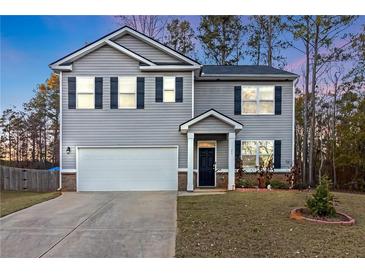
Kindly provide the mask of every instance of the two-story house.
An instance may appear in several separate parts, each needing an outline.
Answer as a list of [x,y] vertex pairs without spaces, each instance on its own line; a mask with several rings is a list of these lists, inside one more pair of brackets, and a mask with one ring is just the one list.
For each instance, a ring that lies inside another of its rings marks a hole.
[[256,166],[273,158],[275,170],[278,174],[287,172],[293,163],[294,149],[294,94],[293,81],[297,78],[296,74],[266,66],[233,66],[203,65],[141,33],[128,27],[124,27],[52,63],[50,67],[60,75],[61,113],[61,142],[60,146],[61,186],[64,190],[91,191],[158,190],[193,190],[200,187],[223,187],[232,190],[235,185],[235,166],[240,158],[247,172],[254,171]]

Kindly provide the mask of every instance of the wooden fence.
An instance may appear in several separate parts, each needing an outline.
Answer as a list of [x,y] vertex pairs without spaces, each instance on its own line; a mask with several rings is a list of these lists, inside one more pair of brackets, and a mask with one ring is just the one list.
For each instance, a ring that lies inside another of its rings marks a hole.
[[40,192],[45,192],[56,191],[59,186],[59,171],[38,170],[34,169],[28,169],[9,167],[0,165],[0,184],[1,190],[23,191]]

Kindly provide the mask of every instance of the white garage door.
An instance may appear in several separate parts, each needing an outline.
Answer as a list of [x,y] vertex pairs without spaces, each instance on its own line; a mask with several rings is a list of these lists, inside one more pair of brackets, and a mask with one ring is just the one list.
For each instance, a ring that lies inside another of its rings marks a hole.
[[177,177],[178,173],[177,166],[177,147],[165,147],[161,148],[153,147],[121,147],[119,148],[78,148],[77,191],[136,191],[141,190],[177,190]]

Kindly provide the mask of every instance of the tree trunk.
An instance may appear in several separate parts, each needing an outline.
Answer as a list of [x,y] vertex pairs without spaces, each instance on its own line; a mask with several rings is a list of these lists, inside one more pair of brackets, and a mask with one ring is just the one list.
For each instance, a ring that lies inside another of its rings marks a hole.
[[310,29],[309,20],[307,17],[307,28],[305,45],[306,49],[306,61],[305,82],[305,94],[304,99],[303,116],[303,150],[302,148],[303,154],[303,160],[302,177],[303,185],[307,185],[307,160],[308,138],[307,140],[308,134],[308,113],[307,115],[308,107],[309,83],[309,75],[310,57],[309,42],[310,36],[309,38]]
[[335,190],[337,186],[336,166],[335,160],[336,140],[336,105],[337,97],[338,81],[338,77],[335,73],[335,83],[334,90],[333,109],[333,115],[332,120],[333,118],[332,129],[332,159],[333,179],[333,186]]
[[[261,49],[261,42],[260,37],[258,39],[257,50],[257,56],[256,65],[260,65]],[[259,37],[260,35],[260,33],[259,35],[258,33]]]
[[272,16],[268,16],[268,28],[267,45],[268,49],[267,56],[267,62],[268,66],[272,66]]
[[314,48],[313,62],[312,71],[312,83],[311,90],[312,94],[311,101],[311,115],[312,113],[311,120],[310,134],[309,159],[309,185],[310,187],[314,185],[314,149],[316,118],[315,106],[316,100],[315,101],[316,84],[318,57],[318,46],[319,30],[319,26],[320,22],[317,20],[320,20],[317,15],[315,22],[316,29],[315,30],[315,34],[313,46]]

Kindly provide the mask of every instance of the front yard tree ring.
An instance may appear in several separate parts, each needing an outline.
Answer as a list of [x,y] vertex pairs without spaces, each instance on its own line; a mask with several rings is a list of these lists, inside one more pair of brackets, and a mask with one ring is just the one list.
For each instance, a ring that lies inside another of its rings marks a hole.
[[326,219],[322,218],[310,217],[308,213],[308,209],[303,207],[297,207],[299,208],[294,208],[290,213],[290,218],[296,220],[303,220],[315,223],[322,224],[331,224],[350,225],[354,225],[355,223],[355,219],[348,215],[344,213],[340,212],[336,212],[336,216],[337,217],[332,220],[329,218]]

